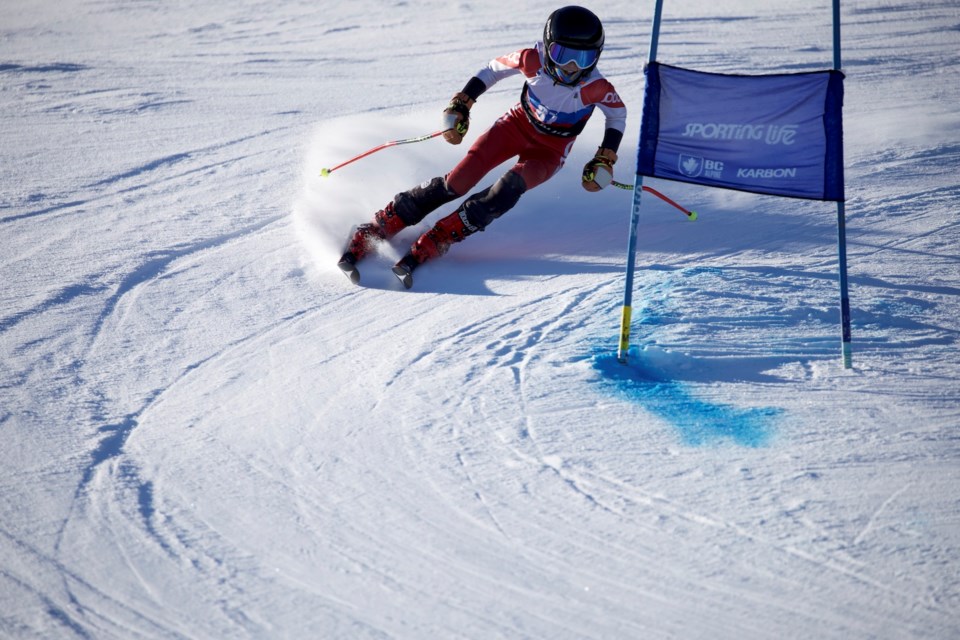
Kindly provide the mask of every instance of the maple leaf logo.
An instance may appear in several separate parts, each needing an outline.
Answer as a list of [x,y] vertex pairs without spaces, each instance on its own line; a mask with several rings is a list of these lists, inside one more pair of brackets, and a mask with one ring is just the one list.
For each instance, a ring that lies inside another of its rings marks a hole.
[[689,177],[696,177],[700,175],[703,167],[703,159],[698,157],[680,154],[679,159],[679,169],[682,174]]

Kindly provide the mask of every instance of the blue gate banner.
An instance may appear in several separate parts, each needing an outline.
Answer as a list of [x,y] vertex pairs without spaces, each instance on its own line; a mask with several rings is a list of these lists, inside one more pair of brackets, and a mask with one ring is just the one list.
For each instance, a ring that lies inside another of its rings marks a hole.
[[792,74],[756,75],[730,75],[700,72],[650,62],[646,69],[646,85],[636,174],[704,185],[787,197],[839,201],[844,200],[842,125],[843,73],[834,70]]

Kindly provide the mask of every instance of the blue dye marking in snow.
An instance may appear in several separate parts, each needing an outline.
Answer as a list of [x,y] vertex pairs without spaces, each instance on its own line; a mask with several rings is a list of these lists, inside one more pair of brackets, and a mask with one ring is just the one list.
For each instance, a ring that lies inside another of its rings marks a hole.
[[595,355],[593,359],[594,367],[617,394],[639,403],[645,409],[675,426],[678,430],[684,443],[691,446],[702,446],[730,439],[739,446],[760,447],[767,443],[772,435],[775,419],[782,411],[777,408],[741,408],[731,405],[714,403],[695,397],[686,384],[668,379],[637,361],[635,352],[631,349],[631,357],[626,365],[619,363],[615,353],[606,352]]

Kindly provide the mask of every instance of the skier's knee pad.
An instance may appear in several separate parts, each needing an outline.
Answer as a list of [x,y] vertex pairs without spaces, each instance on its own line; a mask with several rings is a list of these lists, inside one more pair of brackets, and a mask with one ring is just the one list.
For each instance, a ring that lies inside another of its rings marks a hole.
[[512,171],[508,171],[490,187],[468,198],[461,207],[469,223],[481,231],[494,220],[510,209],[515,205],[526,190],[526,183],[520,175]]
[[415,225],[421,221],[424,217],[437,208],[459,197],[459,194],[448,188],[444,177],[436,177],[414,188],[396,195],[393,201],[395,212],[407,226]]

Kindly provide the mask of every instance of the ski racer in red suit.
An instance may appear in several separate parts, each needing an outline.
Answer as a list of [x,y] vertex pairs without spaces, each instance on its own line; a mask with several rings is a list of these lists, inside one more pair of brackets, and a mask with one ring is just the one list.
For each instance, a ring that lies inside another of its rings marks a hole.
[[420,223],[433,210],[467,194],[494,167],[515,156],[517,162],[492,185],[469,196],[453,213],[449,214],[418,238],[392,270],[407,288],[411,287],[413,270],[425,262],[445,254],[451,245],[484,228],[516,204],[524,192],[548,180],[561,168],[573,144],[597,106],[606,118],[605,133],[594,158],[584,166],[581,185],[588,191],[597,191],[610,184],[626,120],[626,108],[613,86],[596,68],[604,43],[603,27],[596,15],[580,6],[568,6],[551,13],[545,25],[542,42],[493,60],[469,80],[444,111],[445,141],[458,145],[468,130],[470,109],[481,94],[501,80],[521,73],[526,79],[519,102],[476,140],[461,162],[445,176],[436,177],[398,195],[374,216],[374,221],[357,227],[338,265],[354,282],[360,282],[356,263],[373,250],[377,241],[391,238],[403,228]]

